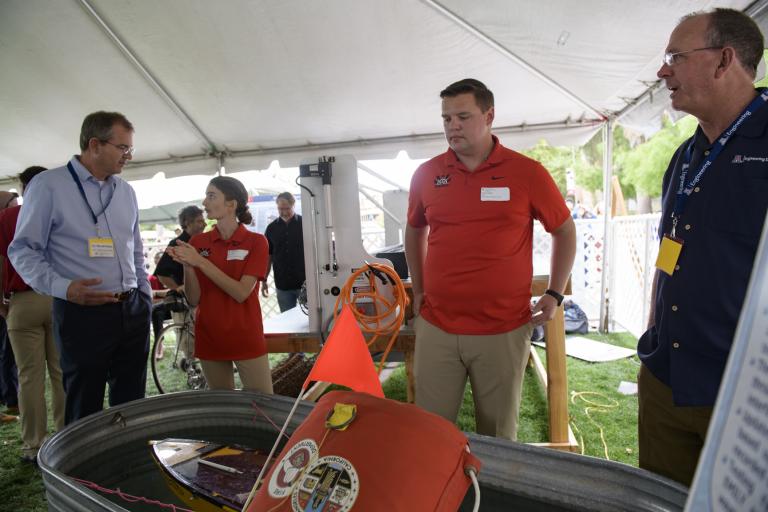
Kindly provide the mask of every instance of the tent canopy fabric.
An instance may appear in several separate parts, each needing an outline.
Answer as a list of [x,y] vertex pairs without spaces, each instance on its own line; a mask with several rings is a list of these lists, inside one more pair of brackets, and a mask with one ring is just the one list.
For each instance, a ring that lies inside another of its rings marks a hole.
[[126,179],[143,179],[163,170],[166,176],[212,174],[223,164],[229,172],[266,168],[273,159],[292,167],[303,158],[327,154],[350,153],[361,159],[392,158],[403,148],[415,159],[435,155],[446,147],[441,130],[439,90],[464,76],[480,79],[494,91],[496,99],[495,131],[508,146],[522,148],[546,138],[553,144],[579,143],[593,135],[607,118],[641,105],[624,119],[640,129],[653,129],[668,101],[665,89],[651,95],[669,33],[683,14],[717,6],[748,8],[749,0],[700,1],[690,0],[609,1],[453,0],[279,0],[229,0],[223,3],[206,0],[4,0],[0,6],[0,65],[5,74],[0,84],[0,181],[31,165],[59,166],[78,150],[79,127],[85,114],[98,110],[120,110],[134,123],[137,152],[125,172]]

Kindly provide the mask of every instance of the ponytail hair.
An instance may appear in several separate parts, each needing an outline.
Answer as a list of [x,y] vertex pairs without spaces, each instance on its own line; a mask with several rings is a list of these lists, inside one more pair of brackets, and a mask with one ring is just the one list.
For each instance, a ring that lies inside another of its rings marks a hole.
[[248,200],[248,194],[243,184],[237,179],[227,176],[217,176],[210,181],[209,185],[214,187],[221,191],[227,201],[235,200],[237,203],[235,214],[239,222],[245,224],[251,224],[253,219],[247,204]]

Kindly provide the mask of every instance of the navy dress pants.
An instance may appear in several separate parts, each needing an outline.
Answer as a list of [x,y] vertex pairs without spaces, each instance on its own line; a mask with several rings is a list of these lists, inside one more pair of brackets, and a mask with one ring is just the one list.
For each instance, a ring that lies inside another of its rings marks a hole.
[[122,302],[97,306],[84,306],[56,298],[53,303],[54,336],[59,350],[64,389],[66,393],[65,422],[67,424],[103,409],[105,386],[109,385],[109,405],[113,406],[145,397],[147,359],[149,350],[149,334],[151,307],[151,298],[136,290]]
[[14,355],[7,333],[7,326],[5,318],[0,317],[0,403],[4,403],[8,406],[18,406],[18,381]]

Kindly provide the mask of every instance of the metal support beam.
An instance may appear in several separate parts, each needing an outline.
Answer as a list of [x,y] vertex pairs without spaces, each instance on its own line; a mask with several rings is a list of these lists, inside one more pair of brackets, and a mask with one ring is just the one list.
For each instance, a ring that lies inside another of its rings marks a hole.
[[[253,149],[227,152],[226,156],[231,159],[253,156],[278,155],[299,152],[316,152],[320,154],[328,154],[339,148],[351,148],[359,146],[365,147],[377,145],[405,143],[421,141],[445,140],[445,134],[441,132],[432,132],[432,133],[365,139],[357,139],[328,143],[314,144],[310,143],[303,145]],[[494,134],[499,135],[556,129],[567,130],[602,125],[605,119],[593,119],[584,119],[580,122],[553,122],[524,125],[505,126],[493,129]],[[178,156],[159,159],[140,161],[132,161],[127,164],[126,169],[165,165],[186,162],[200,161],[212,158],[212,153]]]
[[118,36],[115,32],[97,12],[93,6],[91,6],[88,0],[78,0],[81,6],[92,18],[118,49],[154,89],[176,114],[181,119],[194,131],[199,138],[205,142],[209,151],[216,154],[218,150],[214,143],[200,128],[163,86],[149,71],[133,52]]
[[609,118],[603,127],[603,140],[604,144],[603,161],[603,178],[604,214],[601,284],[599,332],[605,333],[609,332],[610,314],[610,282],[609,275],[611,264],[609,260],[610,253],[609,248],[611,244],[610,238],[611,230],[612,195],[613,159],[612,153],[613,145],[613,134],[614,120]]
[[358,161],[357,164],[358,169],[363,171],[388,184],[394,187],[395,190],[401,190],[399,191],[409,192],[408,188],[403,188],[402,186],[374,171],[369,167],[362,163]]
[[489,36],[460,16],[456,14],[435,0],[422,0],[423,3],[435,10],[461,27],[497,51],[522,67],[564,95],[588,110],[598,115],[598,117],[605,118],[604,113],[595,108],[555,80],[506,47]]
[[383,206],[383,204],[376,199],[369,193],[365,189],[368,187],[359,186],[359,192],[362,194],[370,201],[384,212],[384,214],[394,221],[396,223],[404,227],[403,221],[398,218],[390,211]]

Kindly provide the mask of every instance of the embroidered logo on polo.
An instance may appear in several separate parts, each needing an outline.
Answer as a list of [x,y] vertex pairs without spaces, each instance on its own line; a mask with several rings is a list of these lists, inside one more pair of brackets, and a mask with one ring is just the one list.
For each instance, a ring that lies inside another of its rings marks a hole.
[[447,175],[439,175],[435,177],[434,181],[434,185],[436,188],[439,187],[444,187],[449,185],[451,179],[451,175],[449,174],[445,174]]
[[208,248],[202,248],[198,250],[199,254],[204,257],[207,258],[210,256],[210,249]]
[[753,156],[735,155],[731,163],[736,164],[740,164],[744,163],[755,162],[768,163],[768,157],[764,156]]
[[312,463],[300,477],[299,483],[291,496],[291,504],[294,512],[348,512],[353,506],[360,491],[360,482],[355,468],[346,458],[331,455],[322,457]]

